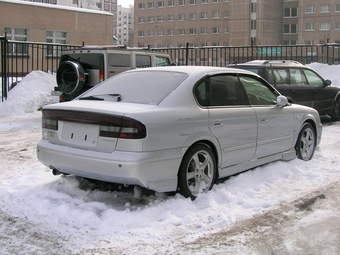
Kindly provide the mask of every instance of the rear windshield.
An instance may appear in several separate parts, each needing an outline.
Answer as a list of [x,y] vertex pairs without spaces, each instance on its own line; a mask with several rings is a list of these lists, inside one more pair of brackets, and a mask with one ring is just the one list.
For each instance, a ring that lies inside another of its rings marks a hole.
[[137,71],[133,72],[125,72],[114,76],[95,87],[81,96],[81,98],[92,97],[107,95],[119,95],[121,103],[122,102],[157,105],[181,84],[188,76],[187,73],[166,71]]

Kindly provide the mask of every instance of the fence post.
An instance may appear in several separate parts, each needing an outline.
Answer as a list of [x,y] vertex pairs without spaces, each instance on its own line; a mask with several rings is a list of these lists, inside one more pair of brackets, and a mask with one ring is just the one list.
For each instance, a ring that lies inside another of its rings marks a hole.
[[186,64],[184,65],[188,66],[189,51],[189,43],[186,43]]
[[7,60],[6,56],[7,52],[7,42],[6,33],[4,37],[0,37],[0,52],[1,60],[0,58],[1,74],[2,93],[2,102],[5,100],[3,99],[7,99],[7,92],[8,88],[7,83],[8,82],[7,75]]

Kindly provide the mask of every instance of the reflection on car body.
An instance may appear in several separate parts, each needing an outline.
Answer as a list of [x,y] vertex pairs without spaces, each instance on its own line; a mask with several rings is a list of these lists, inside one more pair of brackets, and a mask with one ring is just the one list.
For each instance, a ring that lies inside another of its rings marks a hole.
[[[160,192],[176,191],[187,197],[194,197],[211,189],[217,179],[229,176],[266,163],[278,160],[290,160],[297,156],[305,161],[312,158],[315,148],[320,142],[322,128],[318,112],[311,108],[299,105],[289,104],[287,98],[283,96],[261,77],[251,72],[238,69],[210,67],[171,66],[132,70],[114,76],[69,102],[45,106],[42,111],[42,129],[43,137],[39,142],[37,148],[38,159],[56,173],[70,174],[105,181],[138,186]],[[113,100],[111,95],[119,95],[119,100]]]

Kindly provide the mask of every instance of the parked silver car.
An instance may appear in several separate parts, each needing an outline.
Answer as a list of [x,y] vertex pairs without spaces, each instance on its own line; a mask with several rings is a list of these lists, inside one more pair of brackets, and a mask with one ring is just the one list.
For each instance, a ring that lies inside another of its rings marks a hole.
[[173,66],[141,69],[124,72],[113,77],[81,95],[73,101],[45,106],[42,111],[42,138],[37,145],[37,156],[42,163],[52,169],[54,174],[70,174],[103,181],[134,185],[160,192],[176,191],[187,197],[193,198],[211,188],[217,179],[232,175],[272,161],[293,159],[297,156],[305,161],[312,158],[315,148],[320,142],[322,127],[318,112],[311,108],[299,105],[289,104],[287,98],[283,96],[258,75],[244,70],[228,68],[189,66]]

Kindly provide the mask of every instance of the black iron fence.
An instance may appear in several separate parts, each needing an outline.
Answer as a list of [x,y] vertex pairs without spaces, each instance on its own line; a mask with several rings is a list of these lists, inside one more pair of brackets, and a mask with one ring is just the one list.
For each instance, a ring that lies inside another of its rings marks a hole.
[[332,64],[340,64],[340,44],[327,44],[325,45],[302,45],[280,46],[247,46],[233,47],[229,46],[225,47],[202,47],[198,48],[196,47],[176,48],[167,48],[155,49],[158,51],[167,51],[175,62],[180,65],[193,65],[216,66],[222,67],[232,63],[238,62],[240,63],[255,60],[294,60],[306,64],[313,62]]
[[0,63],[1,88],[2,100],[3,102],[7,97],[8,91],[20,81],[25,76],[32,71],[37,70],[54,73],[58,66],[60,53],[65,47],[72,48],[79,47],[79,45],[70,45],[46,43],[39,43],[16,41],[7,40],[5,35],[4,37],[0,37],[0,54],[1,58]]
[[[330,64],[340,64],[340,44],[310,45],[276,46],[242,46],[236,47],[232,46],[218,47],[189,47],[187,43],[187,47],[181,48],[163,48],[151,49],[157,51],[165,51],[169,53],[175,63],[179,65],[192,65],[215,66],[223,67],[235,62],[244,62],[257,59],[262,60],[293,60],[298,61],[304,64],[315,62]],[[2,101],[7,98],[7,94],[11,87],[21,80],[26,75],[33,70],[37,70],[54,73],[59,65],[59,57],[62,50],[67,47],[72,48],[80,47],[77,45],[71,45],[44,43],[38,43],[15,41],[7,40],[5,36],[0,38],[0,71],[1,81]]]

